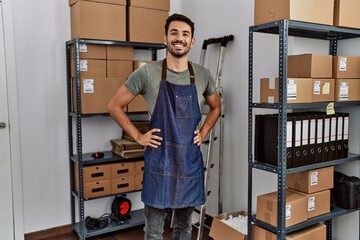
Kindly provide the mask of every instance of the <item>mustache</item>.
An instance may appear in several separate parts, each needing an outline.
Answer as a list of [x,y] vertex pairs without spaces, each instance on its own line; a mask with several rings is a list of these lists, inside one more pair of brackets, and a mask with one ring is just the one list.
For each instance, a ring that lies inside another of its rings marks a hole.
[[172,44],[180,44],[184,46],[184,47],[188,44],[184,41],[179,40],[175,40],[170,43]]

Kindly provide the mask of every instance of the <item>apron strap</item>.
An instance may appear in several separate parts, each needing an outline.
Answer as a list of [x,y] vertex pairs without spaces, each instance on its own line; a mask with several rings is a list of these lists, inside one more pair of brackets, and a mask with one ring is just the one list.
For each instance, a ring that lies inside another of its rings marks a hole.
[[[189,60],[188,62],[188,68],[190,75],[190,83],[193,84],[195,83],[195,77],[192,65]],[[166,76],[167,66],[166,58],[165,58],[162,63],[162,80],[166,80]]]

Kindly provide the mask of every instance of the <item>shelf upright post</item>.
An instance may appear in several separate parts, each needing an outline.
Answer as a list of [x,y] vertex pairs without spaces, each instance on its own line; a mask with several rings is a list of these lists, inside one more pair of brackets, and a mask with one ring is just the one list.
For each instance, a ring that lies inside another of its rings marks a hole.
[[79,218],[79,236],[80,240],[85,240],[85,230],[84,197],[84,187],[82,179],[83,179],[83,172],[82,149],[82,130],[81,107],[81,100],[80,67],[80,53],[79,48],[80,48],[79,44],[79,39],[74,39],[74,44],[73,48],[74,48],[75,75],[75,79],[76,87],[75,86],[76,94],[76,130],[77,149],[78,179],[79,177],[78,185],[79,183],[78,190],[78,196]]
[[278,189],[277,228],[277,236],[278,240],[285,240],[286,199],[286,145],[287,133],[286,129],[287,125],[287,78],[288,46],[288,27],[289,25],[288,20],[280,20],[279,23],[279,95],[278,118],[278,176]]
[[337,38],[336,33],[330,32],[329,41],[329,54],[333,56],[336,56],[337,54]]
[[248,100],[248,211],[248,226],[247,239],[252,240],[252,212],[252,172],[253,168],[252,141],[253,136],[252,133],[253,129],[252,125],[253,117],[253,111],[252,107],[253,99],[253,37],[254,27],[250,25],[249,30],[249,51],[248,55],[249,59],[248,68],[249,75],[248,90],[248,95],[249,93]]

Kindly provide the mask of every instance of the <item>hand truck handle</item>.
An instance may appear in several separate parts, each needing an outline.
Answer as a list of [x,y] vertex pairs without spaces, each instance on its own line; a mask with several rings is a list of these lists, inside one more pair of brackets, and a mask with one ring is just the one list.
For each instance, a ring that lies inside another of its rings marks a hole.
[[206,50],[208,45],[219,43],[221,43],[221,46],[226,47],[227,43],[228,42],[233,40],[234,38],[234,36],[232,35],[228,35],[220,38],[212,38],[204,40],[203,44],[202,49]]

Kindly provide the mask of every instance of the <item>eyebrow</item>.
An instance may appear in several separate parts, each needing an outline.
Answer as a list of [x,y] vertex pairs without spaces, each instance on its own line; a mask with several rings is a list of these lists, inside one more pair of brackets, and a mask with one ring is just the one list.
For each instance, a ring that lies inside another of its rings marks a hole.
[[[169,32],[175,32],[173,31],[178,32],[179,32],[179,30],[175,28],[174,29],[170,29]],[[191,34],[190,33],[190,31],[186,30],[184,30],[180,32],[185,33]]]

